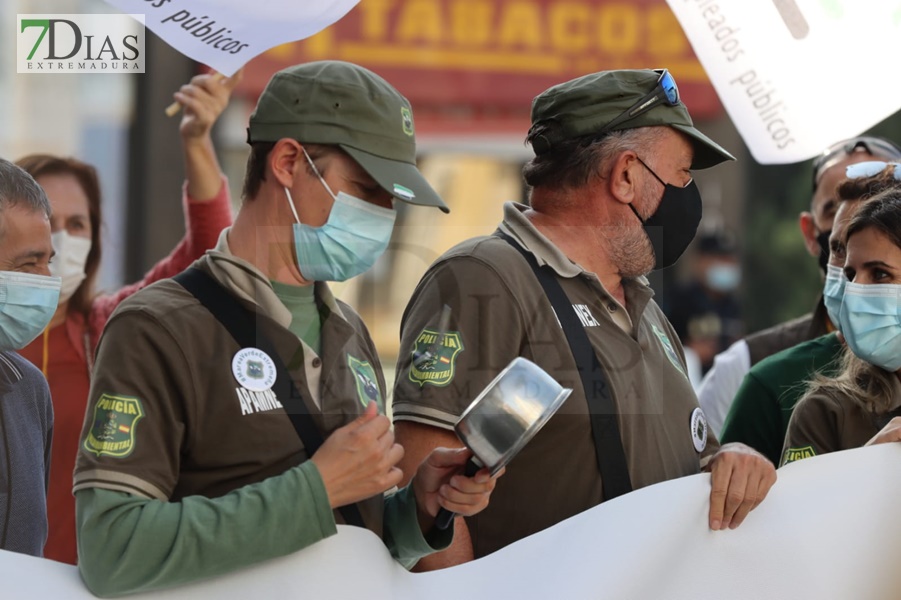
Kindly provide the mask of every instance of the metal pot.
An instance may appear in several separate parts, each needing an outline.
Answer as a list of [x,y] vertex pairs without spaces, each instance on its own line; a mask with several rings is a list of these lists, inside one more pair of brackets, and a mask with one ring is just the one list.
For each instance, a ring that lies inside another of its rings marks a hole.
[[510,461],[541,428],[569,396],[573,390],[564,388],[536,364],[519,356],[511,362],[479,395],[460,417],[455,427],[458,437],[471,449],[481,465],[490,469],[493,475]]
[[[564,388],[535,363],[518,356],[485,388],[460,417],[454,428],[458,436],[474,455],[464,471],[467,476],[472,476],[482,467],[487,467],[493,476],[510,461],[541,428],[558,409],[572,392],[570,388]],[[443,529],[448,526],[454,515],[443,509],[436,519],[436,525]]]

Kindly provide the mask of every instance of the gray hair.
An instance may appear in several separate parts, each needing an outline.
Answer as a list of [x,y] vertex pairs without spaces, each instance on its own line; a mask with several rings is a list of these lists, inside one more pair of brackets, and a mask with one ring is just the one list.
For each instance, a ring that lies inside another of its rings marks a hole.
[[28,172],[9,161],[0,158],[0,213],[10,206],[23,204],[35,211],[42,211],[49,219],[51,215],[51,206],[45,192]]
[[[535,157],[523,167],[523,176],[527,184],[532,187],[538,187],[552,185],[557,187],[576,188],[586,185],[595,177],[600,176],[607,170],[607,164],[621,153],[628,150],[646,152],[650,146],[660,140],[664,133],[664,126],[650,126],[613,131],[601,136],[593,135],[563,141],[550,151]],[[527,142],[555,125],[534,127],[530,132]]]

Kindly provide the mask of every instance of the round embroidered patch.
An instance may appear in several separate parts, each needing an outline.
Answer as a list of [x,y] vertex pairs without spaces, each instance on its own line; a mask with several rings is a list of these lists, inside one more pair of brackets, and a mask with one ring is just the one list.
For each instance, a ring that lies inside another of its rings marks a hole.
[[236,353],[232,361],[233,374],[238,383],[246,389],[259,392],[270,389],[276,380],[276,369],[275,364],[271,357],[261,350],[254,348],[243,348]]
[[701,408],[695,408],[691,415],[690,424],[691,435],[694,446],[697,452],[700,453],[706,448],[708,435],[708,424],[705,416]]

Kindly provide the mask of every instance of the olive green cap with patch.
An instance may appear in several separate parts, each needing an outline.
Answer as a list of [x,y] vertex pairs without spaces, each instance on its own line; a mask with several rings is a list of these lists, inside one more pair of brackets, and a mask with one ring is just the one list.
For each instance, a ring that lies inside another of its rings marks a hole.
[[[606,133],[608,125],[655,88],[661,71],[647,70],[613,70],[589,74],[552,87],[539,95],[533,100],[531,113],[532,123],[529,140],[536,155],[544,154],[565,140]],[[687,108],[681,101],[672,106],[664,101],[649,110],[617,124],[611,130],[620,130],[650,126],[670,126],[685,135],[694,148],[694,156],[691,168],[700,169],[711,167],[727,160],[736,160],[732,155],[694,127]],[[537,126],[547,126],[544,132],[533,135]]]
[[248,143],[277,141],[283,138],[291,138],[303,143],[337,145],[354,159],[384,189],[397,199],[412,204],[438,207],[446,213],[449,209],[416,167],[416,149],[412,110],[409,101],[384,79],[363,67],[340,61],[321,61],[292,66],[276,73],[267,84],[250,119],[247,134]]

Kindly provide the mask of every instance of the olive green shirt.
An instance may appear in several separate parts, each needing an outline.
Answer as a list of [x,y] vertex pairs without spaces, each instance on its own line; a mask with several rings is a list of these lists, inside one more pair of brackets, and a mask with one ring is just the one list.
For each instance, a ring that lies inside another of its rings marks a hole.
[[[487,384],[518,355],[532,360],[574,393],[507,467],[506,475],[499,480],[487,510],[467,519],[476,559],[601,503],[603,494],[585,392],[565,335],[539,282],[521,253],[501,238],[490,236],[468,240],[445,253],[431,266],[418,285],[404,314],[393,404],[394,421],[410,420],[448,430]],[[567,258],[521,214],[527,207],[507,202],[501,227],[541,263],[551,266],[579,318],[605,372],[615,407],[633,489],[699,472],[702,460],[719,448],[712,432],[700,453],[695,447],[690,424],[698,403],[687,376],[683,352],[676,334],[652,297],[653,293],[644,280],[624,280],[627,311],[604,289],[598,278]],[[446,303],[452,310],[449,330],[433,359],[414,367],[412,357],[428,349],[436,338],[441,311]]]
[[[149,286],[122,303],[111,318],[100,341],[74,478],[78,519],[80,569],[94,593],[114,594],[154,589],[203,578],[302,548],[336,532],[335,524],[343,522],[339,511],[332,511],[321,478],[272,387],[276,371],[270,356],[257,349],[240,347],[221,323],[188,292],[172,279]],[[323,438],[358,417],[372,400],[384,408],[384,381],[379,360],[365,325],[350,307],[334,299],[325,283],[315,283],[316,302],[323,314],[321,356],[311,350],[288,329],[292,314],[279,300],[267,279],[252,265],[230,254],[225,230],[216,249],[195,262],[255,314],[257,329],[266,335],[284,363]],[[407,565],[450,542],[450,535],[438,535],[432,547],[419,530],[415,502],[407,489],[385,501],[381,494],[357,503],[367,527],[386,539],[395,556]]]
[[888,414],[874,414],[857,402],[843,395],[838,391],[829,389],[807,394],[797,405],[791,418],[785,440],[781,465],[827,453],[862,447],[869,441],[899,413],[898,407],[901,403],[901,384],[897,377],[890,377],[894,407]]

